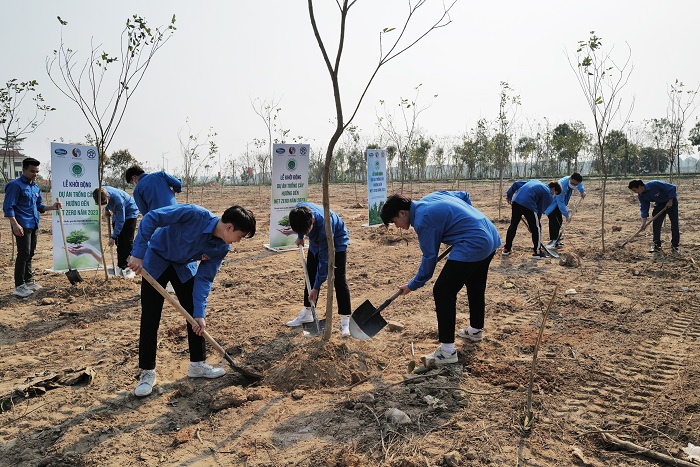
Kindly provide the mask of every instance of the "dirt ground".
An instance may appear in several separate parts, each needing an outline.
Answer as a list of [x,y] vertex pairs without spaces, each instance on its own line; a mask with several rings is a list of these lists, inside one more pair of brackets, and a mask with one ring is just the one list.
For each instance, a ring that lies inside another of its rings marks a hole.
[[[340,338],[336,317],[331,342],[307,338],[283,325],[301,309],[303,278],[298,252],[276,254],[262,247],[269,239],[269,187],[198,188],[189,199],[219,214],[231,204],[242,204],[258,214],[258,234],[236,245],[219,272],[210,296],[207,317],[208,331],[237,361],[264,371],[265,378],[257,384],[234,372],[212,348],[208,360],[229,370],[223,379],[187,380],[188,351],[183,319],[166,304],[159,333],[158,384],[152,395],[138,400],[132,393],[138,377],[139,278],[103,281],[101,272],[83,271],[85,282],[72,287],[65,275],[42,272],[51,265],[49,218],[44,216],[35,263],[43,289],[26,299],[14,298],[8,222],[3,221],[0,249],[0,350],[0,403],[0,465],[91,465],[410,466],[474,465],[523,466],[647,466],[661,463],[613,445],[605,434],[678,459],[687,459],[680,448],[700,443],[700,232],[700,180],[684,180],[679,186],[682,255],[670,255],[670,228],[664,226],[662,254],[648,254],[652,229],[622,249],[617,246],[639,228],[639,206],[624,180],[608,182],[604,254],[600,242],[600,181],[585,183],[588,195],[565,234],[565,246],[559,251],[572,255],[564,266],[557,260],[530,260],[529,235],[521,226],[510,257],[495,256],[489,272],[485,336],[479,344],[457,341],[460,363],[407,378],[408,364],[437,347],[437,331],[430,281],[425,288],[396,300],[382,315],[406,326],[402,331],[384,330],[370,341]],[[368,298],[376,306],[415,274],[421,258],[415,232],[367,227],[366,191],[362,185],[331,186],[333,209],[343,217],[349,229],[348,274],[354,309]],[[498,221],[497,182],[405,185],[404,192],[416,199],[436,189],[468,189],[474,205],[494,220],[504,239],[510,211],[506,203]],[[528,430],[523,429],[534,352],[543,314],[556,288],[537,357],[531,401],[534,417]],[[457,323],[461,328],[469,324],[465,291],[459,295]],[[402,410],[411,421],[386,418],[390,409]],[[312,185],[309,200],[321,203],[321,186]],[[319,312],[324,313],[326,291],[322,291]]]

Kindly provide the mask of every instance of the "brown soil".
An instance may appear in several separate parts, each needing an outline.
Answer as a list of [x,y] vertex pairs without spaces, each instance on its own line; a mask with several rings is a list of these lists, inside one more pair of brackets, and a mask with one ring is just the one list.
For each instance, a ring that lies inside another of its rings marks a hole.
[[[600,182],[587,182],[588,195],[565,234],[562,260],[531,261],[528,234],[520,228],[511,257],[495,256],[489,275],[485,337],[480,344],[457,342],[461,363],[403,380],[410,362],[435,349],[437,336],[431,285],[395,301],[382,315],[406,326],[402,331],[383,331],[370,342],[340,338],[335,314],[331,342],[306,338],[283,324],[300,310],[304,281],[298,253],[277,254],[262,248],[269,235],[269,189],[256,187],[197,190],[189,199],[219,213],[232,204],[242,204],[258,214],[258,235],[235,246],[219,272],[209,301],[207,321],[209,332],[238,362],[262,370],[266,377],[257,384],[232,371],[218,380],[187,380],[188,359],[183,320],[172,307],[165,306],[159,335],[158,384],[152,396],[137,400],[132,392],[136,382],[140,306],[139,279],[103,281],[101,272],[80,272],[85,282],[73,287],[64,275],[40,272],[37,279],[45,288],[24,300],[12,296],[12,266],[8,223],[3,221],[0,248],[0,309],[0,399],[13,401],[0,416],[0,465],[227,465],[276,466],[577,465],[657,465],[653,460],[612,447],[600,434],[605,431],[659,453],[681,458],[687,443],[700,444],[700,277],[699,180],[685,180],[679,185],[682,255],[670,255],[670,229],[663,227],[663,254],[649,255],[650,231],[621,249],[617,246],[639,228],[639,207],[622,180],[608,183],[604,253],[600,241]],[[354,308],[367,299],[378,305],[415,274],[421,257],[414,231],[361,227],[368,221],[363,187],[332,186],[331,207],[345,219],[351,238],[347,267]],[[498,183],[467,183],[474,205],[496,220]],[[543,312],[558,285],[539,349],[532,393],[532,430],[523,430],[532,362]],[[51,266],[49,218],[44,217],[35,264],[39,272]],[[456,184],[407,184],[404,192],[416,198],[436,189],[457,189]],[[68,367],[94,375],[90,384],[63,385]],[[15,390],[41,380],[52,380],[26,398],[8,398]],[[466,293],[459,293],[458,327],[469,324]],[[395,407],[410,417],[410,424],[389,423],[384,414]],[[510,212],[505,203],[497,224],[504,238]],[[238,401],[220,410],[212,410],[213,399]],[[311,186],[310,201],[321,202],[321,187]],[[209,362],[229,368],[212,349]],[[324,315],[326,290],[322,292],[319,314]]]

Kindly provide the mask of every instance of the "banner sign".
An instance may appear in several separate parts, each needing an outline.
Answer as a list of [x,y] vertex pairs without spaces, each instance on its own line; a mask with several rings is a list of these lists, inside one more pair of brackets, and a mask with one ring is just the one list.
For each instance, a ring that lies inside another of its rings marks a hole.
[[[72,268],[76,269],[95,268],[101,266],[99,239],[98,208],[92,197],[92,191],[98,187],[98,166],[97,149],[93,146],[80,146],[51,142],[52,200],[44,200],[44,204],[49,205],[54,203],[58,197],[63,204],[63,215],[66,239]],[[58,212],[52,210],[53,271],[64,271],[68,269]]]
[[306,144],[275,144],[273,148],[272,161],[270,229],[270,244],[265,246],[271,249],[288,249],[294,246],[297,234],[293,232],[289,224],[289,212],[297,203],[307,201],[308,193],[308,182],[310,146]]
[[367,151],[367,174],[368,192],[369,226],[383,225],[380,215],[380,211],[387,198],[386,175],[386,150],[371,149]]

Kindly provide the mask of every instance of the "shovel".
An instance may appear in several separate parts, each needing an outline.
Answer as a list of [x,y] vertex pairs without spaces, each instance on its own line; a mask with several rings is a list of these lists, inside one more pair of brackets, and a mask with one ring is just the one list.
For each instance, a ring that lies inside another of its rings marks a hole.
[[[557,252],[552,248],[548,245],[543,244],[545,243],[540,243],[540,247],[551,257],[556,259],[560,257],[559,256]],[[520,220],[525,224],[525,225],[528,230],[528,232],[531,232],[529,226],[523,215]]]
[[[112,269],[108,270],[108,274],[115,275],[116,275],[116,268],[114,256],[113,245],[110,245],[110,250],[112,265]],[[108,230],[108,234],[111,240],[112,235],[112,231],[111,216],[107,216]]]
[[642,232],[650,225],[654,222],[653,221],[663,214],[667,208],[665,206],[664,208],[651,218],[644,226],[645,227],[640,227],[639,230],[618,246],[621,248],[623,247],[629,242]]
[[[565,228],[569,223],[570,222],[568,222],[561,226],[560,232],[557,238],[547,243],[547,248],[551,248],[556,249],[556,247],[557,243],[561,241]],[[577,202],[574,208],[571,213],[570,217],[573,216],[581,203],[583,199],[581,196]]]
[[[379,306],[375,308],[368,299],[364,301],[353,313],[350,319],[349,329],[352,337],[363,340],[369,339],[377,334],[387,323],[380,313],[383,310],[397,298],[402,292],[401,288],[386,300]],[[445,251],[438,256],[437,263],[451,252],[452,246],[449,246]]]
[[[228,353],[204,330],[202,334],[206,341],[220,353],[229,364],[233,370],[249,378],[259,380],[263,378],[262,374],[254,370],[237,365]],[[199,326],[194,319],[180,304],[180,303],[171,296],[143,267],[140,274],[193,326]]]
[[[302,329],[305,337],[315,337],[321,335],[325,328],[326,319],[319,320],[316,313],[315,303],[311,302],[310,301],[313,319],[313,322],[307,323],[302,323]],[[299,252],[300,250],[302,264],[305,276],[306,286],[309,294],[312,288],[306,264],[303,245],[299,245]]]
[[[68,267],[68,271],[65,273],[71,284],[74,285],[78,283],[83,281],[83,280],[78,271],[79,270],[72,269],[69,256],[67,245],[64,225],[62,212],[62,208],[58,210],[58,211],[63,243]],[[61,202],[59,198],[56,198],[57,202]]]

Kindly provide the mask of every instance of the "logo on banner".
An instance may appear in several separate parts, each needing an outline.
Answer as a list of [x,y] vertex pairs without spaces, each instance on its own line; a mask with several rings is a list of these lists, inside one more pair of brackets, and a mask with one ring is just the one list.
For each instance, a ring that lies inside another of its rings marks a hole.
[[296,148],[294,146],[290,146],[288,150],[290,155],[294,155],[296,151]]
[[290,171],[295,171],[296,167],[296,161],[293,159],[289,159],[287,163],[287,169]]
[[305,156],[307,152],[307,150],[305,146],[301,146],[303,147],[300,147],[300,154],[301,156]]
[[62,156],[67,154],[67,152],[66,150],[62,148],[55,149],[55,154]]
[[375,162],[375,167],[378,171],[380,168],[380,162],[381,161],[377,160]]
[[81,152],[79,148],[73,148],[72,153],[73,157],[75,157],[77,158],[81,156]]
[[79,178],[83,176],[84,174],[84,168],[82,164],[77,162],[70,165],[70,172],[74,177]]
[[87,157],[90,159],[94,159],[96,156],[96,151],[93,149],[89,149],[87,152]]
[[278,154],[283,154],[285,153],[285,149],[281,147],[280,147],[275,150],[275,152]]

